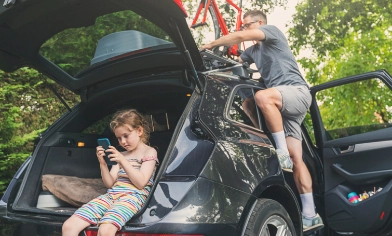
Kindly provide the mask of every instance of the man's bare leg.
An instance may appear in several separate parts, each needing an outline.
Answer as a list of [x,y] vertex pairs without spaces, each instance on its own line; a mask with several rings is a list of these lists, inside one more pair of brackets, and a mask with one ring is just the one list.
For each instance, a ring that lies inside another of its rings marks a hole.
[[255,104],[255,103],[254,99],[251,98],[247,98],[243,101],[242,105],[245,113],[250,119],[255,128],[260,128],[259,126],[256,109]]
[[261,110],[264,116],[267,126],[271,133],[275,133],[278,132],[283,131],[283,126],[282,117],[280,111],[282,107],[282,95],[278,90],[273,88],[268,89],[256,91],[255,98],[256,103]]
[[292,137],[287,137],[286,140],[288,147],[290,155],[293,161],[293,173],[296,186],[300,194],[309,193],[313,192],[312,191],[312,180],[308,169],[303,160],[302,155],[302,141]]
[[277,89],[273,88],[258,91],[255,95],[255,99],[256,103],[261,110],[265,118],[266,124],[272,135],[276,145],[276,150],[279,160],[280,165],[283,170],[291,172],[293,164],[290,158],[288,149],[283,128],[283,123],[282,116],[280,111],[282,107],[282,95]]
[[302,155],[302,141],[292,137],[287,137],[286,139],[289,151],[294,163],[293,170],[294,180],[297,188],[300,194],[302,206],[302,213],[303,229],[304,231],[311,230],[318,230],[324,226],[321,217],[316,213],[313,196],[312,187],[312,180],[308,169],[303,160]]

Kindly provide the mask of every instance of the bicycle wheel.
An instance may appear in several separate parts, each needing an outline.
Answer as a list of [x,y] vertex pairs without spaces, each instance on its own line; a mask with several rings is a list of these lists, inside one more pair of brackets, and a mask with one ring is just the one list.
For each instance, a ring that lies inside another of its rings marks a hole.
[[[211,22],[212,20],[215,36],[215,40],[221,37],[221,30],[219,24],[219,22],[213,7],[211,4],[209,7],[210,17],[211,15]],[[227,47],[222,46],[218,47],[212,48],[212,52],[217,55],[221,56],[225,56],[226,55]]]
[[212,5],[209,6],[209,10],[211,17],[211,19],[212,21],[215,34],[215,39],[217,39],[221,37],[221,31],[218,20],[216,14]]

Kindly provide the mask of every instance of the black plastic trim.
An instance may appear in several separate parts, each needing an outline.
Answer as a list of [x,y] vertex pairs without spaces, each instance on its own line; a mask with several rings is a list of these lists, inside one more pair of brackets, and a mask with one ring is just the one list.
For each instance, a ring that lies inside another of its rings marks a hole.
[[351,173],[345,170],[342,165],[334,163],[331,167],[334,170],[344,178],[351,183],[355,184],[356,185],[365,185],[379,182],[381,181],[392,177],[392,170],[385,170],[375,171],[360,173]]

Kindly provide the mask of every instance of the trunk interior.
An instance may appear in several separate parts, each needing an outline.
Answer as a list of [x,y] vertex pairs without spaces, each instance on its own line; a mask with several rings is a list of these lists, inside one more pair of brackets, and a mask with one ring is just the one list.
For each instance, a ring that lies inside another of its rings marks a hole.
[[[159,171],[175,129],[188,103],[193,92],[193,86],[187,86],[182,83],[181,72],[171,74],[151,75],[146,79],[135,80],[131,83],[122,82],[109,88],[104,85],[94,88],[87,102],[80,103],[46,130],[33,153],[32,161],[25,175],[19,191],[12,206],[14,210],[28,212],[61,215],[71,215],[79,207],[62,200],[70,197],[72,202],[75,198],[91,197],[94,191],[100,187],[90,186],[94,183],[101,181],[101,174],[99,164],[95,152],[98,138],[108,138],[113,146],[121,150],[117,140],[109,127],[109,123],[112,116],[118,109],[135,108],[143,114],[150,126],[150,146],[156,147],[160,164],[157,168],[155,178],[159,178]],[[49,190],[43,186],[43,176],[50,177],[51,185],[57,185]],[[63,176],[81,178],[87,186],[80,188],[80,182],[74,183]],[[102,191],[106,192],[106,188]]]

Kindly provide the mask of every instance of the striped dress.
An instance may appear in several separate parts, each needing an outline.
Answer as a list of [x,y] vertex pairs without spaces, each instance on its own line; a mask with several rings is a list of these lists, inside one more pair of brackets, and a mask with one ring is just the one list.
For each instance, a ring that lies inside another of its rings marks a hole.
[[[152,175],[147,184],[143,189],[139,189],[131,182],[123,168],[120,166],[117,180],[111,188],[104,194],[92,200],[75,211],[74,215],[88,222],[93,225],[98,225],[108,223],[115,225],[120,230],[128,220],[139,211],[145,202],[150,192],[154,182],[153,181],[155,173],[155,168]],[[146,161],[156,161],[158,165],[157,157],[154,156],[150,157],[145,157],[140,160],[136,159],[126,159],[130,162],[134,162],[141,164]],[[134,165],[134,169],[140,169],[140,165]]]

